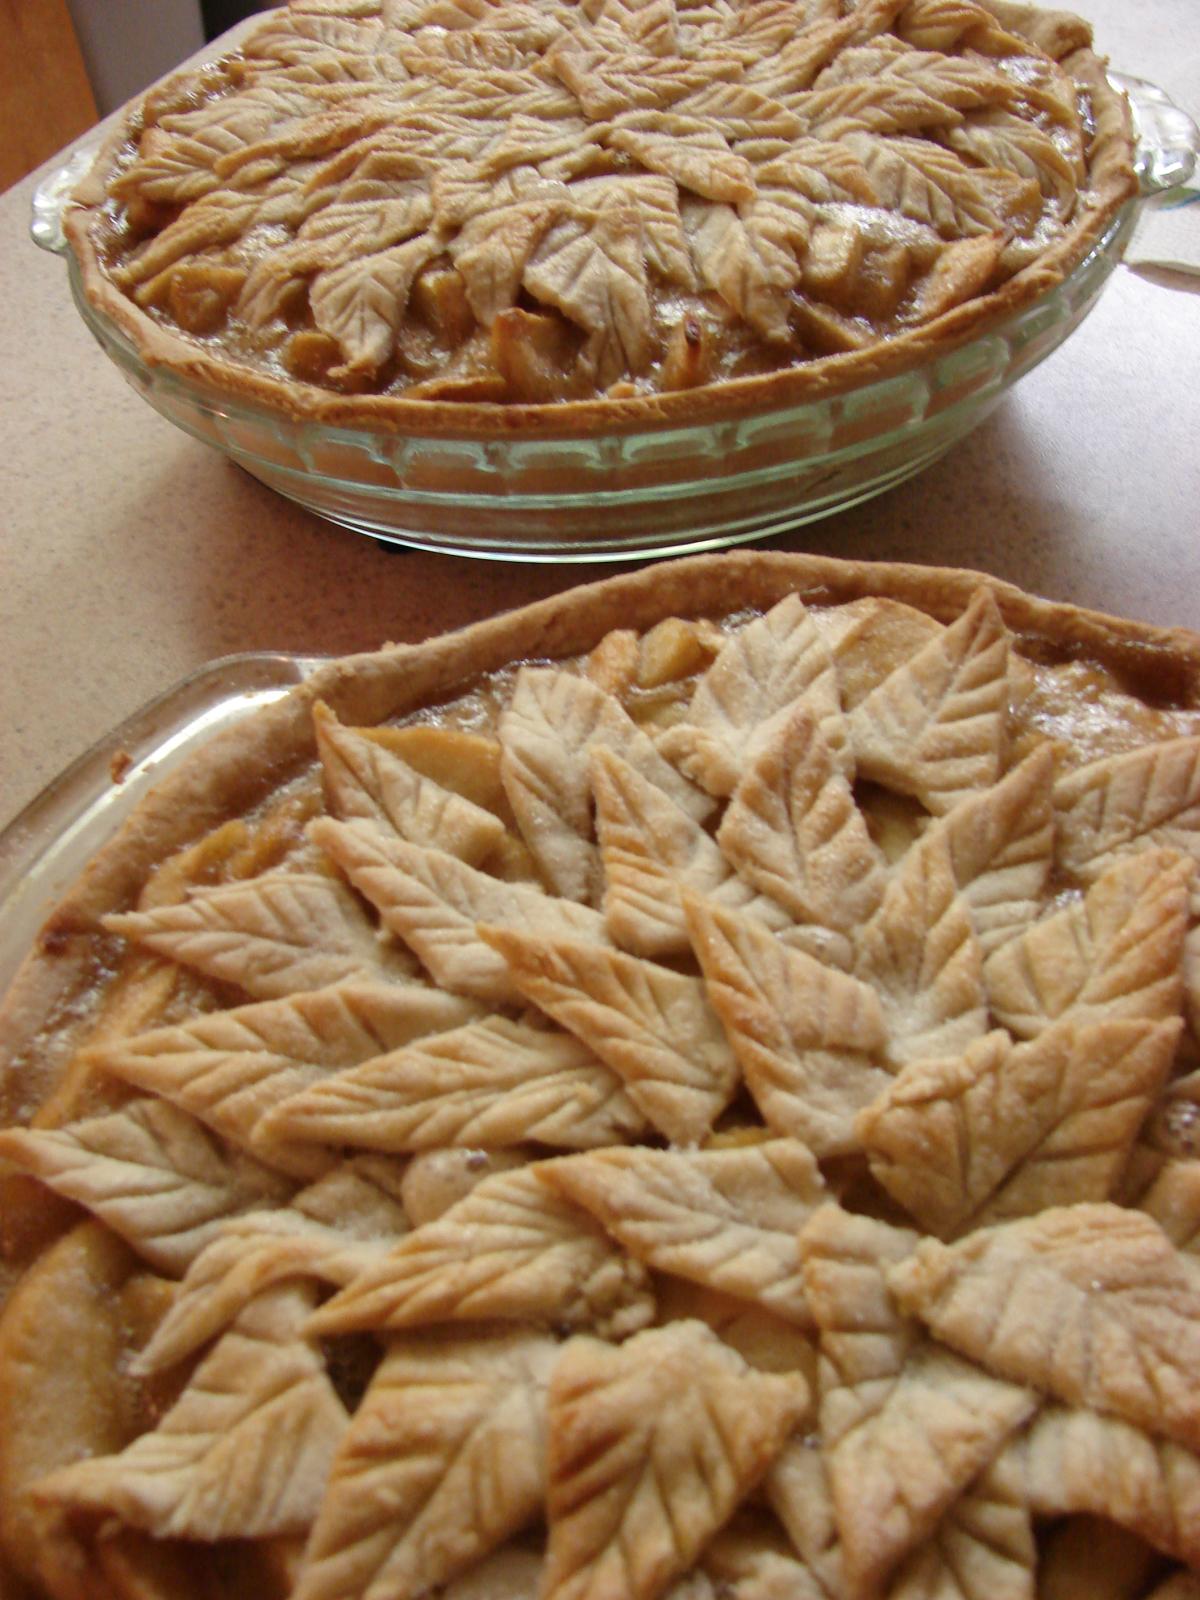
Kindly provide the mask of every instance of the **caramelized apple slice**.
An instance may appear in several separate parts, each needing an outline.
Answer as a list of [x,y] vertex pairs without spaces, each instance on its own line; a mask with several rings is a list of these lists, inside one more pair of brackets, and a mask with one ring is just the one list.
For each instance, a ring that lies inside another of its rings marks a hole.
[[145,1424],[138,1414],[137,1396],[122,1373],[129,1338],[126,1321],[131,1283],[143,1273],[132,1251],[103,1225],[91,1221],[75,1228],[52,1247],[24,1277],[0,1318],[0,1548],[19,1576],[59,1600],[98,1600],[109,1591],[97,1579],[85,1538],[70,1527],[61,1509],[34,1500],[29,1488],[48,1473],[85,1456],[119,1451]]
[[543,313],[532,313],[515,306],[499,314],[492,324],[492,355],[496,367],[506,381],[510,400],[537,403],[561,400],[568,397],[567,373],[574,365],[575,339],[567,323],[560,317]]

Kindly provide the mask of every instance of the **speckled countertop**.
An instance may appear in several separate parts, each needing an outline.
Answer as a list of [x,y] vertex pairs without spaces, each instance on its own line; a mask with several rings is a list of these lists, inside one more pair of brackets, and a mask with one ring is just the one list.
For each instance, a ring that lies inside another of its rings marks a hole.
[[[324,522],[274,495],[211,449],[175,430],[132,392],[89,335],[71,305],[64,266],[28,241],[31,177],[0,200],[0,826],[65,765],[139,705],[212,658],[249,649],[333,653],[422,638],[614,569],[477,562],[391,549]],[[1053,357],[1027,377],[980,429],[922,475],[861,508],[768,542],[771,547],[979,567],[1047,596],[1200,630],[1200,278],[1152,276],[1120,267],[1088,320]],[[1080,0],[1102,50],[1123,70],[1158,83],[1194,116],[1200,116],[1200,19],[1196,0]]]

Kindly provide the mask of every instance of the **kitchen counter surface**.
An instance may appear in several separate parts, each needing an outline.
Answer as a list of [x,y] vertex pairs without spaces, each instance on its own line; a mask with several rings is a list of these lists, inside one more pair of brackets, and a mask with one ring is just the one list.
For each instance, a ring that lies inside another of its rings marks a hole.
[[[425,637],[614,569],[464,561],[391,548],[328,524],[273,494],[208,447],[178,432],[134,394],[89,335],[71,304],[64,265],[32,247],[27,224],[36,174],[0,197],[0,782],[0,827],[70,760],[139,705],[214,657],[250,650],[337,653]],[[863,507],[768,542],[763,547],[978,567],[1052,597],[1200,631],[1200,278],[1119,267],[1093,313],[1058,352],[1026,378],[978,430],[923,474]],[[1121,69],[1157,83],[1200,118],[1200,42],[1194,0],[1084,0],[1100,47]]]

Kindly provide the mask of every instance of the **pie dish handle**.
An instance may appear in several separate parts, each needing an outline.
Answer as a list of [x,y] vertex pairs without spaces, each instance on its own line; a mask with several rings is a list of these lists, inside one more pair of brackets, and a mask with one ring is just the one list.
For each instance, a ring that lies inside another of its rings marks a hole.
[[1109,81],[1127,96],[1134,121],[1134,164],[1142,197],[1154,196],[1185,183],[1195,172],[1200,153],[1200,132],[1195,121],[1162,90],[1143,79],[1116,72],[1109,72]]
[[68,247],[63,228],[63,216],[73,191],[92,166],[100,144],[93,140],[80,145],[72,151],[62,164],[51,169],[36,185],[32,199],[30,233],[34,242],[42,248],[57,255],[67,255]]

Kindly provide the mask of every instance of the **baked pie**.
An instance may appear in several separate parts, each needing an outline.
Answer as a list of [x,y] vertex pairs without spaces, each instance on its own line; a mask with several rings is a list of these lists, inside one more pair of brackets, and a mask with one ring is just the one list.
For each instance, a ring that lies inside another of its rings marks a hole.
[[131,335],[147,360],[299,414],[341,421],[503,429],[511,405],[548,406],[547,425],[595,426],[595,402],[635,402],[599,415],[651,418],[802,400],[918,363],[1047,290],[1079,261],[1134,190],[1128,117],[1079,18],[1007,0],[297,0],[259,22],[235,52],[156,86],[115,131],[65,219],[90,298]]
[[683,561],[581,589],[449,637],[342,661],[212,743],[153,791],[48,921],[0,1012],[5,1306],[0,1321],[0,1593],[39,1600],[274,1600],[1019,1600],[1068,1595],[1187,1600],[1200,1592],[1200,961],[1200,639],[1050,604],[971,573],[760,554]]

